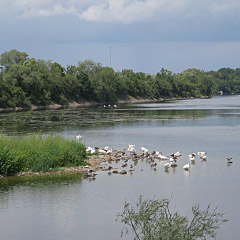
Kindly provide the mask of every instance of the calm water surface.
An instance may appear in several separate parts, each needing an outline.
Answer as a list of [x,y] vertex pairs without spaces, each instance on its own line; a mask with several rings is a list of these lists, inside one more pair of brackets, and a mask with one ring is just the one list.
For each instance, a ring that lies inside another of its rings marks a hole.
[[[26,240],[74,239],[105,240],[120,239],[122,225],[115,221],[117,212],[121,212],[125,200],[135,203],[140,194],[147,199],[154,198],[172,198],[172,207],[180,211],[184,215],[191,216],[191,206],[197,203],[204,209],[209,203],[214,207],[218,206],[219,211],[225,213],[225,217],[230,220],[219,231],[217,239],[232,240],[239,239],[240,211],[239,205],[240,197],[239,189],[240,185],[239,143],[240,137],[240,96],[229,96],[225,97],[215,97],[211,99],[199,99],[153,103],[120,105],[115,108],[107,108],[99,107],[67,109],[1,113],[0,118],[1,132],[9,136],[26,135],[38,132],[45,135],[52,134],[61,135],[69,139],[75,139],[75,135],[81,134],[83,142],[88,146],[111,147],[117,149],[126,148],[128,143],[135,144],[139,153],[141,145],[151,150],[161,151],[165,156],[180,150],[183,156],[179,159],[177,168],[171,169],[167,174],[163,169],[164,162],[159,162],[155,172],[145,161],[138,162],[132,175],[109,175],[105,172],[99,172],[96,181],[82,180],[80,175],[70,176],[32,179],[26,178],[8,178],[0,181],[0,221],[1,239]],[[191,167],[189,172],[183,171],[182,166],[189,161],[187,155],[199,151],[206,151],[209,157],[206,163],[198,159]],[[226,159],[230,155],[234,161],[231,166],[227,166]],[[130,235],[121,239],[132,239]],[[121,162],[116,166],[121,168]]]

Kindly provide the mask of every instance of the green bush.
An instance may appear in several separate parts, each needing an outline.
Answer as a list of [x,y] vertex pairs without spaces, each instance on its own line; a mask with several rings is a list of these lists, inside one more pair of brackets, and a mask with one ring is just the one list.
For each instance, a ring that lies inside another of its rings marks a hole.
[[21,161],[19,156],[15,154],[15,152],[6,147],[1,146],[0,149],[0,174],[5,175],[12,175],[22,170]]
[[45,138],[39,135],[35,135],[30,137],[16,138],[9,138],[5,136],[0,136],[0,174],[7,175],[12,175],[20,171],[25,171],[30,170],[35,172],[39,172],[41,171],[45,172],[58,167],[64,167],[86,165],[84,161],[86,158],[86,150],[85,146],[81,143],[76,142],[65,139],[59,136],[50,136]]
[[134,240],[196,240],[200,239],[204,240],[216,237],[217,233],[216,231],[221,225],[227,221],[227,220],[223,218],[223,214],[217,212],[217,208],[211,210],[209,204],[206,210],[200,210],[199,205],[193,206],[192,211],[193,218],[189,220],[186,216],[182,216],[176,211],[171,211],[169,205],[171,200],[167,199],[157,200],[159,199],[147,200],[143,200],[142,196],[140,196],[137,202],[136,206],[131,206],[130,203],[125,202],[124,208],[123,212],[117,215],[121,222],[125,224],[126,228],[122,233],[128,233],[128,228],[134,233]]

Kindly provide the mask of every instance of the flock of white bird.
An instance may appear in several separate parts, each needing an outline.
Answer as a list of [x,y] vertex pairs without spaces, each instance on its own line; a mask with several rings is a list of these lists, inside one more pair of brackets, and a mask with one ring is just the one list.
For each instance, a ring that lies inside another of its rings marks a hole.
[[[169,159],[170,162],[164,164],[164,168],[167,172],[169,168],[178,166],[177,161],[178,158],[182,156],[180,151],[178,151],[174,153],[169,156],[163,156],[161,152],[157,152],[153,151],[151,154],[153,157],[154,158],[167,161]],[[188,155],[189,159],[190,160],[192,164],[194,164],[196,159],[196,157],[198,154],[201,160],[206,161],[208,157],[206,152],[197,152],[197,155],[196,153],[192,153]],[[128,147],[128,151],[131,153],[136,152],[134,148],[136,146],[134,145],[129,144]],[[189,162],[182,166],[184,170],[188,171],[190,167],[190,166]],[[148,155],[149,153],[148,149],[144,148],[146,147],[141,147],[142,153]]]
[[[122,160],[126,163],[122,164],[122,168],[127,166],[127,161],[131,159],[131,160],[136,161],[140,159],[145,159],[150,163],[152,167],[157,165],[156,159],[157,160],[168,161],[168,162],[164,164],[164,171],[168,171],[170,167],[177,167],[178,165],[178,160],[182,155],[180,151],[178,151],[168,156],[163,155],[162,153],[157,151],[153,151],[149,154],[149,150],[144,147],[141,147],[141,153],[139,154],[136,153],[135,146],[134,144],[128,144],[128,148],[123,150],[124,151],[113,150],[107,146],[101,149],[102,148],[94,147],[88,147],[86,148],[86,152],[90,154],[107,154],[114,159]],[[197,155],[196,153],[192,153],[188,155],[190,163],[187,163],[183,165],[183,170],[188,171],[192,163],[193,164],[194,164],[197,156],[204,161],[206,161],[208,157],[206,152],[197,152]],[[125,153],[128,151],[128,155]]]

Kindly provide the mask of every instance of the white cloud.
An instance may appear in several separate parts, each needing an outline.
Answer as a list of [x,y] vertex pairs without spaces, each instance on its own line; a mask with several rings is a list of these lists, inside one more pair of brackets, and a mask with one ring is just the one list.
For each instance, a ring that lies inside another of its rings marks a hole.
[[65,14],[76,16],[80,19],[88,21],[105,22],[111,22],[129,23],[147,21],[167,21],[172,18],[184,19],[187,18],[196,21],[200,18],[207,18],[210,20],[214,18],[221,19],[222,17],[232,19],[233,17],[238,19],[239,17],[240,4],[239,0],[203,0],[199,1],[195,0],[117,0],[70,0],[66,1],[62,0],[7,0],[0,0],[0,18],[4,19],[8,16],[14,18],[23,18],[46,17],[58,15],[67,15]]

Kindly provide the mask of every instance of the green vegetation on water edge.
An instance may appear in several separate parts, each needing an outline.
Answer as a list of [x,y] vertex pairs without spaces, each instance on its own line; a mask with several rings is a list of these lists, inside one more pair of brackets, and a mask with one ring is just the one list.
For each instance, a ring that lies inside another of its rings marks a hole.
[[0,138],[0,174],[6,176],[10,176],[22,171],[45,172],[55,168],[86,165],[87,164],[84,160],[86,159],[86,150],[85,146],[81,143],[74,141],[67,140],[60,136],[53,136],[43,137],[39,135],[34,135],[30,137],[20,137],[10,138],[3,135]]
[[99,63],[89,60],[82,61],[76,65],[70,65],[65,68],[58,63],[54,63],[40,59],[29,58],[27,53],[18,51],[15,49],[2,53],[0,57],[0,64],[4,67],[0,67],[0,108],[14,108],[18,107],[29,108],[33,105],[40,106],[44,106],[54,104],[59,104],[63,105],[72,102],[94,101],[99,103],[114,102],[121,100],[129,99],[130,96],[134,98],[149,99],[172,98],[209,97],[215,95],[221,91],[225,94],[240,94],[240,68],[233,69],[227,68],[222,68],[217,71],[212,71],[206,72],[196,69],[188,69],[180,73],[175,74],[168,70],[163,68],[155,75],[141,72],[135,72],[130,69],[125,69],[116,72],[112,67],[104,67]]

